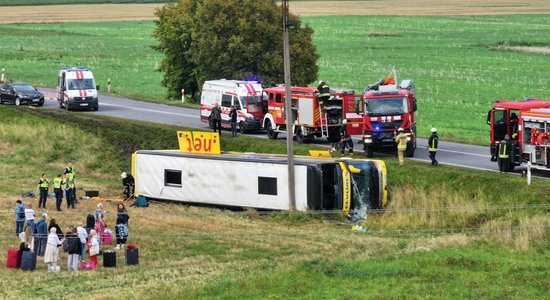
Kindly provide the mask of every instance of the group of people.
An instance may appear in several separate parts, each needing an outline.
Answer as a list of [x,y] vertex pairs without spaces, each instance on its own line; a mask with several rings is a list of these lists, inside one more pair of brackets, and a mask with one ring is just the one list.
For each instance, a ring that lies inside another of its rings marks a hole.
[[39,208],[46,208],[47,200],[50,186],[53,186],[53,190],[56,198],[56,207],[57,211],[62,211],[61,206],[64,193],[66,197],[67,208],[75,208],[76,198],[75,171],[72,163],[70,161],[64,170],[62,175],[60,172],[54,179],[50,181],[47,173],[43,173],[38,182],[37,190],[39,191]]
[[[218,103],[216,102],[211,110],[209,118],[212,124],[213,132],[217,131],[221,136],[221,124],[222,116],[221,118],[222,113],[221,109]],[[237,127],[238,111],[234,105],[230,105],[229,120],[231,127],[231,137],[237,137]]]
[[[398,133],[395,137],[395,141],[397,144],[397,148],[398,158],[400,166],[404,166],[404,155],[407,148],[408,138],[409,140],[410,133],[405,133],[402,127],[398,128]],[[437,166],[438,162],[436,159],[436,155],[438,148],[438,144],[439,138],[437,132],[437,130],[434,126],[431,130],[431,134],[428,140],[428,147],[429,155],[431,162],[431,166]]]
[[[90,263],[93,269],[98,263],[98,257],[100,253],[100,245],[113,240],[107,236],[113,233],[106,229],[105,212],[102,204],[98,203],[95,214],[88,214],[85,227],[82,221],[73,226],[67,226],[64,233],[57,221],[53,218],[48,221],[48,214],[44,212],[40,220],[35,223],[34,211],[30,202],[25,207],[21,200],[17,200],[15,209],[16,235],[20,238],[20,251],[33,251],[38,257],[42,257],[49,271],[57,271],[61,269],[58,263],[61,246],[68,255],[66,268],[70,271],[78,271],[79,263],[86,260],[86,253],[90,258]],[[128,222],[130,217],[123,203],[117,205],[116,231],[116,249],[124,249],[128,236]]]

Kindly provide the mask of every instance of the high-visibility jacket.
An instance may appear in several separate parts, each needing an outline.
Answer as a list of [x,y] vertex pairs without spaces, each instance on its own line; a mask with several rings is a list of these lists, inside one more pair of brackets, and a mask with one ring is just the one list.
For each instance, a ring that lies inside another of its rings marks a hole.
[[54,178],[53,182],[55,190],[56,189],[60,189],[62,184],[63,184],[63,179],[59,177],[55,177],[57,178]]
[[39,181],[39,184],[40,188],[47,188],[45,189],[49,188],[49,183],[48,179],[41,178]]
[[397,147],[398,151],[405,151],[407,146],[407,140],[408,134],[401,132],[395,138],[396,144],[397,142]]
[[66,169],[65,167],[64,174],[69,174],[69,180],[73,180],[75,176],[75,172],[73,167],[67,167]]
[[330,95],[330,88],[326,83],[322,82],[317,88],[317,89],[319,93],[319,97],[329,97]]
[[510,153],[511,149],[511,142],[508,140],[502,140],[499,146],[499,158],[504,159],[509,158]]
[[428,143],[429,147],[429,151],[432,152],[436,152],[438,148],[438,138],[437,134],[432,134],[429,139]]

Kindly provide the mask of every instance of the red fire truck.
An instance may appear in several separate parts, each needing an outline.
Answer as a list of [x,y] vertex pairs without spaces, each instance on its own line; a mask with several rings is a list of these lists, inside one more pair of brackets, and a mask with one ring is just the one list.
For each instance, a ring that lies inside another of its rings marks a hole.
[[[297,142],[302,143],[313,140],[316,137],[326,137],[329,142],[336,142],[340,140],[339,130],[345,117],[344,112],[354,112],[355,108],[355,92],[352,90],[331,90],[331,97],[323,104],[323,108],[320,107],[318,95],[315,88],[311,87],[297,87],[293,86],[291,89],[291,98],[292,105],[291,109],[293,126],[292,131]],[[264,117],[262,124],[266,131],[269,139],[276,139],[279,133],[287,131],[286,124],[286,114],[289,110],[285,107],[285,87],[282,85],[264,89],[268,103],[267,108],[268,110]],[[348,124],[348,128],[353,128],[353,124]]]
[[487,115],[487,124],[490,125],[490,145],[491,161],[498,161],[498,149],[500,142],[504,139],[506,134],[510,136],[513,145],[512,154],[509,156],[510,162],[508,171],[513,171],[515,166],[530,162],[533,168],[546,170],[550,170],[550,102],[537,99],[527,99],[520,101],[507,101],[499,100],[495,102],[492,108]]
[[417,109],[414,85],[411,80],[404,80],[397,86],[395,77],[386,77],[366,87],[365,89],[360,108],[359,106],[357,112],[363,115],[362,123],[363,127],[361,131],[365,154],[369,157],[373,157],[373,150],[381,150],[385,147],[389,146],[396,149],[395,137],[399,128],[403,128],[403,131],[408,134],[408,141],[405,155],[413,158],[416,147],[416,130],[415,113]]

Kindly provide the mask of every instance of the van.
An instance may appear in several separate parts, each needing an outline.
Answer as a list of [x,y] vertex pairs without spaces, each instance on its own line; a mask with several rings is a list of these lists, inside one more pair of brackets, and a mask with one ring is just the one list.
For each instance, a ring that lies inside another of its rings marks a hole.
[[262,87],[259,83],[252,81],[228,80],[222,79],[220,80],[213,80],[205,81],[202,87],[201,93],[200,116],[202,122],[207,123],[213,129],[213,125],[209,118],[211,110],[215,103],[218,103],[222,112],[222,127],[226,128],[230,128],[230,121],[229,114],[231,105],[234,105],[238,112],[237,127],[241,133],[244,133],[262,129],[261,122],[264,115],[264,108],[267,100],[262,98]]
[[65,108],[67,110],[81,110],[81,109],[98,111],[98,95],[99,85],[96,85],[92,72],[88,69],[80,67],[72,67],[70,68],[64,68],[59,71],[57,90],[58,94],[57,99],[61,108]]

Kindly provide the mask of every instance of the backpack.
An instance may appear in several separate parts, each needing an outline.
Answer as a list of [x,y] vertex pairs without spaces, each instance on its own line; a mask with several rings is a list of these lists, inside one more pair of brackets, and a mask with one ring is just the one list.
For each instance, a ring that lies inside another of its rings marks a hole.
[[139,207],[148,207],[149,205],[149,203],[146,197],[142,195],[139,195],[136,200],[136,206]]

